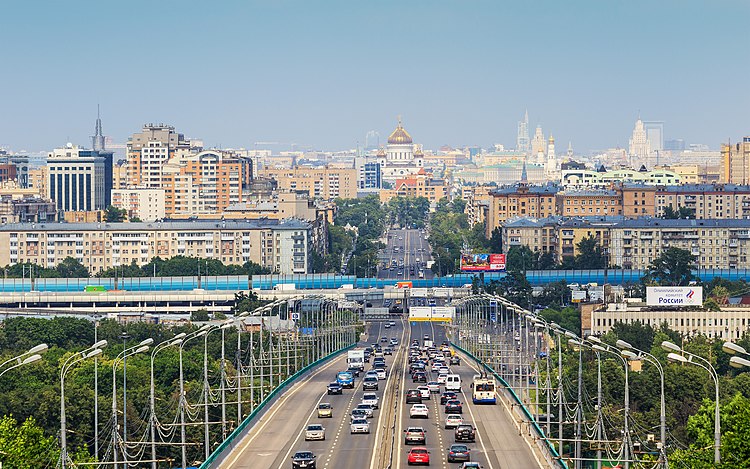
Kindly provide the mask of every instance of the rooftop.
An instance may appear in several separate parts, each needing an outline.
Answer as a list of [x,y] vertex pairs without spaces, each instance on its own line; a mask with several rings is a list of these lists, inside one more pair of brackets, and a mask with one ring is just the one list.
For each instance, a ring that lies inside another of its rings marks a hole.
[[303,221],[294,219],[282,220],[273,220],[261,219],[259,220],[199,220],[127,223],[8,223],[0,224],[0,231],[92,231],[96,230],[109,231],[152,231],[159,230],[168,231],[179,230],[188,231],[192,230],[203,231],[219,229],[236,230],[253,230],[262,229],[291,230],[306,229],[311,225]]

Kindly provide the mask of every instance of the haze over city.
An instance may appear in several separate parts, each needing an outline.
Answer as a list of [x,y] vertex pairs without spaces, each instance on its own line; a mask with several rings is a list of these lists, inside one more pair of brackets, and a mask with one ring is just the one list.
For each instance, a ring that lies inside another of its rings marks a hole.
[[705,1],[617,2],[434,2],[209,2],[14,2],[3,7],[2,86],[4,90],[0,118],[0,147],[27,152],[45,152],[68,141],[87,146],[99,103],[107,135],[121,144],[145,122],[166,122],[212,146],[251,148],[255,142],[297,143],[302,148],[337,150],[362,145],[368,130],[378,131],[383,142],[400,114],[413,137],[427,147],[501,144],[514,148],[517,122],[529,111],[531,130],[539,123],[563,144],[571,140],[577,152],[626,146],[636,118],[664,121],[664,137],[713,147],[746,131],[749,104],[746,24],[750,3],[739,1]]

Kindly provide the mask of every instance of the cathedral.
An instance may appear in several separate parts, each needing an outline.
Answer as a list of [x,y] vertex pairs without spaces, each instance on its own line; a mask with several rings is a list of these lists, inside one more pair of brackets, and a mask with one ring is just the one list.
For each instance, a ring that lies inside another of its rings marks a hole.
[[381,167],[382,178],[387,181],[393,182],[397,179],[412,174],[417,174],[420,169],[424,167],[424,155],[422,151],[419,147],[415,148],[411,135],[403,128],[400,118],[396,128],[388,138],[386,148],[380,148],[377,154],[377,160]]

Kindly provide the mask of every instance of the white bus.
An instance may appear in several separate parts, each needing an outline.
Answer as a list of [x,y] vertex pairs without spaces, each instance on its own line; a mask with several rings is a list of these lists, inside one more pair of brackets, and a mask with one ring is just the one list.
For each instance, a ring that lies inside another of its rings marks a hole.
[[496,404],[496,384],[495,379],[478,377],[474,379],[472,386],[472,399],[474,404]]

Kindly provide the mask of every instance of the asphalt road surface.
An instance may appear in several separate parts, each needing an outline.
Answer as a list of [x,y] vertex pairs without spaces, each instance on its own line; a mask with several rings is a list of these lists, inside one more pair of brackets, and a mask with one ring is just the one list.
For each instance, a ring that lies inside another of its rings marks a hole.
[[387,244],[385,250],[379,253],[379,259],[378,278],[401,280],[406,280],[422,278],[432,278],[434,274],[427,266],[427,262],[431,260],[430,248],[426,238],[427,234],[421,230],[400,230],[394,229],[388,231],[386,236]]
[[[345,389],[342,395],[326,396],[326,385],[335,379],[336,372],[346,368],[345,355],[324,366],[308,379],[291,388],[254,427],[223,464],[222,468],[275,469],[291,467],[291,457],[296,451],[309,450],[317,454],[317,467],[327,469],[352,468],[373,469],[384,467],[383,458],[392,456],[392,468],[407,468],[407,453],[412,446],[404,444],[403,431],[409,425],[423,426],[427,431],[426,445],[431,457],[430,467],[453,468],[459,464],[446,462],[447,449],[454,441],[454,431],[444,429],[445,413],[439,403],[439,394],[424,402],[429,408],[429,419],[409,419],[410,404],[405,403],[405,391],[417,388],[408,373],[406,358],[411,339],[422,341],[426,334],[438,345],[445,339],[444,327],[437,323],[424,322],[406,323],[397,320],[395,326],[385,330],[383,321],[370,325],[368,343],[377,342],[379,337],[398,337],[399,345],[394,356],[385,356],[388,369],[387,380],[381,380],[378,392],[381,405],[370,420],[371,434],[349,434],[350,412],[360,401],[363,393],[361,385],[363,374],[355,379],[355,389]],[[497,405],[472,405],[469,385],[477,371],[473,364],[462,359],[461,365],[451,367],[462,379],[461,401],[464,405],[463,418],[477,428],[477,441],[469,444],[473,461],[479,461],[485,469],[527,469],[541,466],[526,441],[520,437],[507,408],[499,399]],[[310,423],[321,423],[326,429],[326,441],[304,441],[304,429]],[[317,418],[317,405],[321,402],[330,402],[334,408],[332,419]],[[428,381],[435,377],[430,373]],[[389,399],[384,395],[387,388]]]

